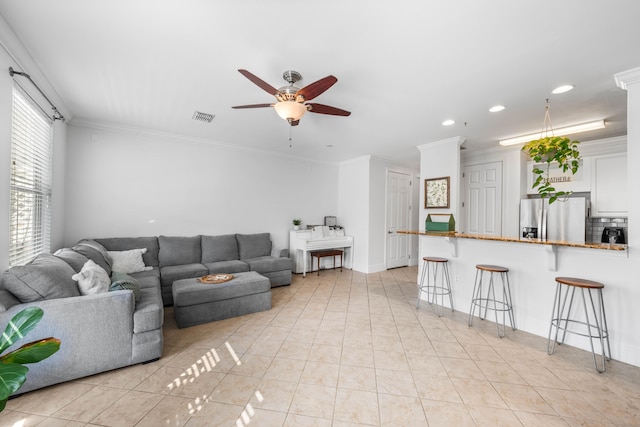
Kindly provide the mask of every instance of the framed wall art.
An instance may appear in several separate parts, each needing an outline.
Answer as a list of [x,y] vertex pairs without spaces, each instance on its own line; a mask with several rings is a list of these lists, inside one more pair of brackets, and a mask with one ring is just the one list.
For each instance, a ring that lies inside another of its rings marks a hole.
[[439,177],[441,178],[425,179],[425,208],[449,208],[450,202],[450,177]]

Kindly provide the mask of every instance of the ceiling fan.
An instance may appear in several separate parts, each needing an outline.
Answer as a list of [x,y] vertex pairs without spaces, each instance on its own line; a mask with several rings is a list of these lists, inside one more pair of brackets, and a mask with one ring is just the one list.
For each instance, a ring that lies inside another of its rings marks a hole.
[[276,97],[277,102],[272,104],[265,103],[261,104],[243,105],[231,107],[235,109],[258,108],[274,107],[278,115],[285,120],[287,120],[291,126],[298,126],[301,117],[308,111],[315,113],[340,116],[348,116],[352,113],[348,111],[322,104],[306,102],[315,98],[327,90],[337,82],[337,78],[331,75],[323,78],[302,88],[293,85],[302,78],[301,74],[295,71],[285,71],[282,78],[289,83],[289,86],[284,86],[278,89],[275,88],[250,72],[240,68],[239,72],[259,87],[272,95]]

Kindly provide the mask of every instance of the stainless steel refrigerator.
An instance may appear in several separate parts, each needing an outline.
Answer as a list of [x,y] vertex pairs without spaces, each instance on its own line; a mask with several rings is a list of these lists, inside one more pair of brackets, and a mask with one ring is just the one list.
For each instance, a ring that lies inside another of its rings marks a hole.
[[522,199],[520,205],[520,224],[521,238],[537,238],[545,240],[555,240],[579,243],[585,243],[586,229],[587,220],[589,216],[590,201],[584,197],[571,197],[564,201],[556,201],[549,206],[548,199],[544,199],[544,209],[542,199]]

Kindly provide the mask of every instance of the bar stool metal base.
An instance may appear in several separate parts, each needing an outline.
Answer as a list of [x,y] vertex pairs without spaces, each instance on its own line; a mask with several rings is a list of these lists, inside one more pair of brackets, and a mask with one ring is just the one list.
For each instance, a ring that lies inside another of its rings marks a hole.
[[[468,325],[472,327],[473,321],[473,317],[477,306],[478,309],[478,317],[483,321],[486,317],[488,309],[494,311],[497,333],[500,338],[504,337],[506,326],[506,314],[508,313],[510,324],[513,330],[516,330],[515,322],[513,312],[513,306],[508,275],[508,268],[494,265],[488,265],[480,264],[476,266],[476,273],[469,316]],[[494,274],[500,277],[502,286],[501,299],[496,298],[494,279]],[[489,273],[489,283],[486,290],[486,297],[483,296],[483,276],[485,272]],[[502,329],[498,317],[498,312],[502,312]]]
[[[556,289],[548,340],[548,355],[554,354],[556,343],[563,344],[567,333],[588,337],[596,370],[601,373],[605,371],[605,361],[610,359],[611,352],[610,348],[606,318],[602,293],[604,285],[598,282],[582,279],[566,277],[556,277]],[[571,316],[571,311],[577,289],[582,300],[582,307],[584,311],[585,321],[579,320]],[[599,340],[601,349],[601,366],[598,365],[594,344],[594,339]],[[597,311],[592,291],[596,293],[596,298],[598,307]],[[551,338],[554,327],[555,333],[553,342]],[[563,331],[559,341],[558,336],[561,329]]]
[[[424,262],[420,282],[418,285],[418,294],[416,308],[420,308],[421,295],[423,291],[427,293],[427,300],[429,304],[434,306],[434,310],[438,316],[443,316],[444,298],[448,294],[451,310],[453,313],[454,309],[448,266],[448,259],[437,257],[423,257]],[[425,286],[425,276],[428,280]]]

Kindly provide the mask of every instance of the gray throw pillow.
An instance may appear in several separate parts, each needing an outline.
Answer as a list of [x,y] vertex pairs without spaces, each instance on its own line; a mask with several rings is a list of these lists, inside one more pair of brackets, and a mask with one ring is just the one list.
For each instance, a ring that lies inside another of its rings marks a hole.
[[21,302],[29,302],[41,300],[75,296],[79,296],[80,294],[77,284],[72,278],[76,271],[64,261],[50,254],[42,253],[27,265],[21,266],[14,266],[5,271],[3,275],[3,286]]
[[240,260],[255,258],[262,256],[270,256],[271,254],[272,244],[269,233],[260,233],[258,234],[249,234],[251,235],[236,234],[236,238],[238,242]]
[[92,260],[106,271],[109,276],[111,273],[111,261],[108,255],[106,250],[103,246],[96,242],[89,240],[83,240],[71,248],[79,253]]
[[86,263],[90,259],[85,256],[69,248],[62,248],[55,252],[54,255],[55,256],[62,259],[73,268],[75,272],[80,272],[82,268]]
[[141,288],[139,282],[134,278],[126,274],[114,271],[111,278],[111,284],[108,291],[125,290],[132,290],[134,294],[134,298],[136,303],[140,301],[141,295]]

